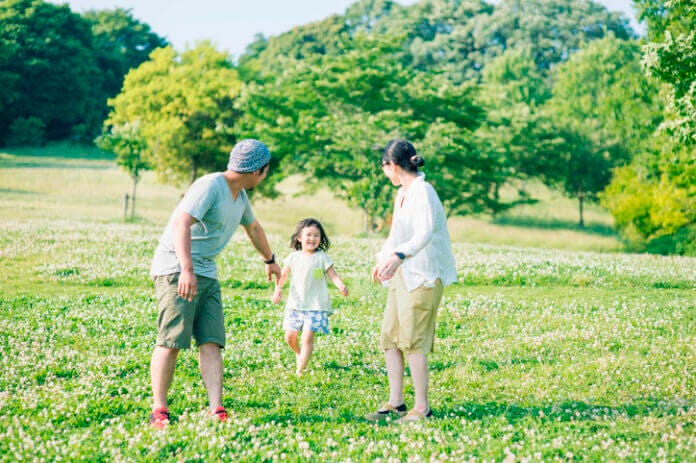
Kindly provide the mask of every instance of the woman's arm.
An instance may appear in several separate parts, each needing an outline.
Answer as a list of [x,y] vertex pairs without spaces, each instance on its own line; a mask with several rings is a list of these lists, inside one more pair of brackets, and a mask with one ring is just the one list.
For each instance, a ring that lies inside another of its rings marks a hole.
[[431,241],[434,228],[434,210],[431,198],[427,186],[411,198],[410,204],[406,206],[406,210],[401,213],[405,215],[413,230],[413,234],[407,241],[396,246],[392,252],[398,252],[403,254],[407,257],[415,255],[421,250]]

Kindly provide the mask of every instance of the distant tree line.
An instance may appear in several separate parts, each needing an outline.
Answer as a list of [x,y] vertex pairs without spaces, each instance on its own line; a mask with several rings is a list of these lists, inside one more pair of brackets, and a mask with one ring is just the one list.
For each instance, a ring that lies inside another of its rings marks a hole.
[[[377,150],[390,137],[408,137],[427,159],[427,177],[436,185],[449,214],[499,214],[517,205],[536,201],[526,186],[536,179],[577,199],[580,226],[584,225],[584,204],[598,200],[614,215],[618,229],[633,248],[695,254],[692,228],[694,219],[694,113],[694,7],[689,0],[634,0],[648,27],[648,38],[639,38],[626,18],[590,0],[504,0],[494,5],[478,0],[427,0],[405,7],[391,0],[360,0],[347,11],[270,38],[259,35],[235,61],[206,41],[179,53],[123,10],[94,12],[80,16],[38,0],[3,1],[0,62],[1,141],[8,144],[19,125],[43,122],[47,139],[89,135],[104,122],[97,144],[117,154],[118,163],[131,173],[135,185],[142,169],[152,168],[163,181],[187,184],[204,172],[221,169],[235,140],[251,136],[264,140],[272,148],[274,174],[259,193],[274,196],[274,184],[290,174],[303,173],[309,189],[325,186],[364,212],[366,232],[380,227],[387,218],[392,193],[380,176]],[[17,38],[31,35],[19,30],[55,31],[65,49],[57,68],[74,73],[62,77],[65,89],[60,91],[52,78],[16,58],[31,51],[37,63],[51,63],[45,42]],[[40,113],[27,110],[26,98],[52,103]],[[139,38],[120,47],[118,26]],[[37,94],[25,94],[27,80],[36,79]],[[26,27],[29,17],[54,25]]]
[[0,145],[42,144],[46,141],[66,139],[90,142],[100,133],[104,119],[108,113],[107,99],[119,94],[125,73],[146,61],[153,50],[167,45],[166,41],[151,31],[148,25],[134,19],[128,10],[93,11],[81,15],[71,12],[67,5],[59,6],[39,0],[1,0],[0,5]]

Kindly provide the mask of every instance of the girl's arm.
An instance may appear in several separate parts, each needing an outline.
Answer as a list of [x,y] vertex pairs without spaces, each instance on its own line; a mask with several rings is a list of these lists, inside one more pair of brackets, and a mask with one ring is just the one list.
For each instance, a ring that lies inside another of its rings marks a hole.
[[325,271],[328,276],[344,297],[348,295],[348,291],[346,286],[336,272],[333,266]]
[[289,276],[291,270],[289,265],[282,269],[281,275],[277,282],[272,298],[272,302],[278,304],[282,298],[282,289]]

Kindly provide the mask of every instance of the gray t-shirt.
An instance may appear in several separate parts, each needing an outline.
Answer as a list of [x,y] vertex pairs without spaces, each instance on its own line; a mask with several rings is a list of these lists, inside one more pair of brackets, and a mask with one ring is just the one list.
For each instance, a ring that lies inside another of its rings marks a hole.
[[186,212],[198,221],[191,228],[191,250],[195,275],[217,279],[217,270],[214,260],[230,240],[238,226],[251,224],[255,219],[246,191],[242,190],[234,201],[223,173],[212,173],[199,178],[191,186],[172,214],[156,249],[150,271],[151,276],[167,275],[181,271],[174,247],[174,222],[180,212]]
[[284,265],[290,268],[290,287],[286,305],[286,310],[323,311],[332,312],[332,308],[328,290],[326,272],[333,264],[331,258],[322,251],[318,250],[310,254],[306,254],[301,251],[294,251],[284,260]]

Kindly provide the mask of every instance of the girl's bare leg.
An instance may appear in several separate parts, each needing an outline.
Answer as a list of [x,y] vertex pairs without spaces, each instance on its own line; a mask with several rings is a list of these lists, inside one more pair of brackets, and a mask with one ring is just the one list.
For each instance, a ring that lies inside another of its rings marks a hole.
[[302,346],[299,354],[297,357],[297,364],[296,375],[301,376],[306,368],[313,350],[314,336],[314,332],[308,330],[303,332],[302,339]]
[[285,330],[285,341],[294,352],[298,355],[300,354],[300,348],[298,342],[298,332],[293,330]]

